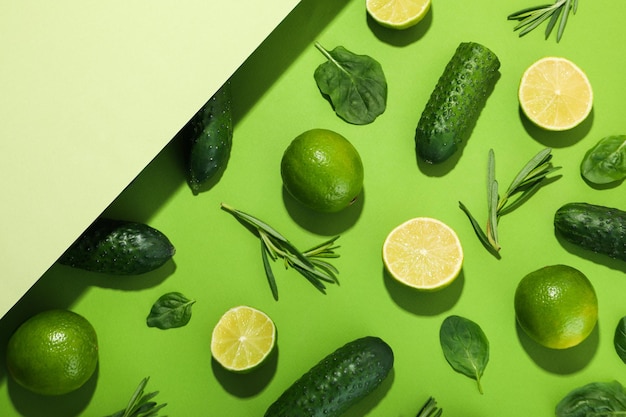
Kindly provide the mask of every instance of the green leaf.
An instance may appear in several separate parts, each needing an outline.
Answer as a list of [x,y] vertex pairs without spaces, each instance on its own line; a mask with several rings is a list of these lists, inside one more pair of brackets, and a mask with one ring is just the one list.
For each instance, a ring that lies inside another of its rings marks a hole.
[[320,259],[314,258],[312,258],[311,261],[315,266],[321,270],[325,271],[326,275],[333,278],[332,282],[336,284],[340,284],[336,276],[339,273],[336,267],[329,263]]
[[270,263],[269,259],[275,260],[276,258],[272,253],[267,247],[264,241],[265,240],[261,240],[261,250],[264,269],[274,299],[278,301],[278,292],[277,285],[275,279]]
[[575,389],[568,393],[557,405],[555,411],[556,417],[597,417],[626,416],[626,393],[622,385],[616,381],[610,382],[594,382]]
[[563,34],[567,20],[569,15],[571,4],[571,0],[566,0],[565,4],[564,5],[559,11],[560,14],[562,14],[561,18],[557,32],[557,42],[559,42]]
[[498,182],[494,180],[490,186],[488,194],[488,212],[487,235],[491,246],[498,252],[501,248],[499,243],[498,230],[499,213],[497,208],[499,199]]
[[487,186],[487,195],[488,213],[486,229],[483,231],[476,220],[465,206],[460,203],[460,207],[467,215],[478,237],[488,250],[497,257],[500,249],[498,234],[498,224],[500,217],[518,207],[532,196],[543,183],[547,175],[561,168],[553,167],[551,163],[552,156],[550,148],[545,148],[528,161],[512,181],[504,195],[499,196],[499,186],[495,174],[495,155],[492,149],[489,150],[488,161]]
[[547,4],[547,5],[528,7],[511,14],[507,16],[507,20],[522,20],[526,18],[537,14],[538,11],[545,11],[543,10],[548,9],[553,6],[551,4]]
[[617,354],[626,365],[626,316],[620,319],[616,327],[614,335],[614,346]]
[[149,377],[145,377],[140,383],[132,395],[125,409],[119,411],[107,417],[157,417],[159,411],[167,405],[166,403],[158,404],[154,401],[150,401],[158,395],[158,391],[145,394],[143,394],[149,380]]
[[617,135],[613,136],[608,136],[602,139],[593,147],[586,152],[581,165],[581,175],[588,181],[595,184],[606,184],[617,181],[620,181],[626,178],[626,135]]
[[440,328],[440,342],[445,358],[453,369],[462,374],[477,381],[478,390],[482,394],[481,378],[489,360],[489,343],[484,333],[478,324],[470,320],[459,316],[453,315],[446,318],[443,322]]
[[520,194],[518,194],[516,198],[512,200],[508,200],[508,203],[499,210],[499,216],[506,214],[511,212],[528,200],[542,185],[540,182],[536,182],[531,187],[526,189]]
[[187,298],[182,294],[178,292],[171,292],[163,295],[154,303],[146,320],[148,326],[163,329],[175,328],[185,326],[190,320],[192,313],[191,308],[195,301]]
[[547,39],[551,33],[554,27],[557,22],[562,10],[560,7],[556,12],[553,13],[546,27],[545,34],[545,38]]
[[227,204],[221,203],[222,210],[223,209],[230,213],[239,219],[246,222],[250,225],[257,229],[260,229],[264,231],[269,235],[283,242],[287,242],[287,239],[284,237],[277,231],[268,224],[249,214],[233,208]]
[[532,31],[545,21],[549,19],[548,23],[545,30],[545,38],[547,39],[555,27],[560,16],[560,21],[558,26],[556,39],[558,43],[563,35],[568,19],[570,11],[575,15],[578,4],[578,0],[555,0],[553,4],[525,8],[517,12],[511,14],[507,16],[507,20],[516,20],[520,22],[514,27],[514,31],[520,30],[519,35],[521,37]]
[[539,170],[544,170],[552,157],[551,153],[552,149],[550,148],[545,148],[530,159],[518,173],[507,190],[507,195],[510,195],[514,193],[516,189],[520,188],[525,181],[530,177],[534,177],[533,171]]
[[329,98],[337,115],[350,123],[361,125],[371,123],[386,110],[387,82],[380,63],[368,55],[358,55],[351,52],[342,46],[338,46],[331,51],[325,49],[316,41],[315,46],[327,58],[327,62],[318,66],[314,73],[314,77],[321,92]]
[[322,256],[327,257],[331,256],[334,257],[339,256],[332,252],[332,250],[336,249],[340,246],[333,246],[335,241],[340,237],[336,236],[311,248],[302,253],[307,257],[318,256],[316,257]]
[[338,271],[333,266],[318,258],[336,258],[340,256],[333,251],[340,246],[333,245],[339,236],[333,238],[314,246],[307,251],[301,252],[277,231],[267,224],[253,216],[222,203],[221,207],[232,215],[246,226],[251,226],[256,234],[261,240],[263,265],[274,299],[278,301],[278,292],[275,278],[271,267],[270,260],[274,261],[279,258],[283,259],[285,268],[293,268],[315,286],[320,292],[325,293],[325,287],[324,282],[339,284],[336,275]]
[[429,398],[423,406],[418,413],[416,417],[439,417],[442,415],[443,411],[441,408],[437,407],[437,402],[433,397],[429,397]]
[[476,234],[479,239],[487,249],[494,252],[494,255],[497,255],[497,251],[492,245],[490,240],[487,235],[483,230],[477,220],[474,218],[469,210],[463,203],[459,201],[459,206],[461,209],[467,216]]
[[517,30],[523,28],[519,33],[519,37],[523,36],[532,31],[551,16],[552,11],[546,10],[541,13],[528,17],[518,24],[513,30]]

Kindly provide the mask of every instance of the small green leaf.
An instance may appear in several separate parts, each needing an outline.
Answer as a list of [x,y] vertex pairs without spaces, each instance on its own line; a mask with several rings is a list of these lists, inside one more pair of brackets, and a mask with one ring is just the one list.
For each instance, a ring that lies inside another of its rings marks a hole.
[[386,110],[387,82],[380,63],[368,55],[358,55],[339,45],[330,52],[316,42],[315,47],[327,58],[327,62],[318,66],[314,73],[314,77],[321,93],[329,98],[337,115],[350,123],[361,125],[371,123]]
[[487,249],[494,252],[494,254],[497,254],[497,250],[493,247],[487,235],[483,230],[478,222],[472,215],[468,208],[461,202],[459,200],[459,206],[461,209],[467,216],[476,234],[479,239]]
[[429,398],[425,403],[418,413],[416,417],[439,417],[442,415],[443,411],[441,408],[437,407],[437,402],[433,397],[429,397]]
[[530,178],[535,177],[537,170],[542,171],[549,167],[548,164],[552,158],[551,152],[552,148],[544,148],[529,160],[519,172],[511,183],[507,191],[508,196],[513,193],[519,188]]
[[626,393],[622,385],[616,381],[611,382],[594,382],[577,388],[569,392],[557,405],[555,411],[556,417],[595,417],[626,416]]
[[178,292],[171,292],[163,295],[154,303],[146,320],[149,327],[156,327],[162,329],[167,329],[185,326],[190,320],[192,312],[191,308],[195,301],[187,299],[184,295]]
[[160,410],[166,406],[166,403],[158,404],[154,401],[150,401],[158,395],[158,391],[145,394],[144,393],[145,388],[149,380],[149,377],[145,377],[140,383],[134,392],[129,401],[126,408],[115,413],[107,417],[157,417]]
[[626,316],[620,319],[616,327],[614,335],[614,345],[616,352],[622,361],[626,364]]
[[492,247],[498,252],[501,248],[499,243],[498,230],[499,213],[497,208],[499,200],[499,187],[498,182],[494,180],[490,186],[488,194],[488,213],[487,232],[487,236]]
[[478,324],[466,318],[454,315],[445,318],[440,328],[440,342],[445,358],[453,369],[462,374],[477,381],[478,390],[482,394],[481,378],[489,360],[489,343],[484,333]]
[[538,27],[540,24],[549,19],[545,32],[545,38],[547,39],[553,30],[560,16],[560,20],[557,31],[557,42],[559,42],[563,35],[570,11],[575,15],[577,8],[578,0],[555,0],[553,4],[531,7],[520,10],[507,16],[507,20],[516,20],[520,22],[514,28],[515,31],[521,29],[519,36],[523,36]]
[[221,207],[247,226],[252,228],[261,241],[263,265],[274,299],[278,301],[278,292],[275,278],[271,268],[270,262],[282,258],[286,269],[291,267],[313,284],[320,292],[325,293],[325,287],[324,282],[338,284],[337,276],[338,272],[336,268],[319,258],[338,258],[338,254],[333,251],[340,246],[333,245],[339,236],[333,238],[314,246],[307,251],[302,252],[299,250],[278,232],[266,223],[249,214],[233,208],[222,202]]
[[502,196],[499,195],[499,186],[495,174],[495,154],[491,148],[488,157],[487,188],[487,199],[488,209],[487,224],[484,231],[466,207],[460,203],[460,207],[467,215],[478,237],[488,250],[498,257],[500,248],[498,230],[498,224],[500,217],[512,211],[530,198],[547,179],[547,175],[561,168],[553,167],[551,163],[552,156],[550,148],[545,148],[528,161],[516,176]]
[[559,42],[563,34],[565,27],[569,14],[571,6],[571,0],[566,0],[565,5],[561,8],[562,12],[562,14],[557,33],[557,42]]
[[583,159],[580,170],[583,177],[590,182],[596,184],[606,184],[622,180],[626,178],[626,135],[617,135],[613,136],[608,136],[602,139],[593,147],[587,151]]
[[270,258],[275,261],[276,257],[272,253],[267,247],[265,241],[261,238],[261,250],[264,269],[273,297],[277,302],[278,298],[278,291],[277,286],[273,272],[270,263]]
[[551,33],[561,13],[562,9],[559,8],[555,13],[553,13],[546,27],[545,34],[545,38],[547,39]]

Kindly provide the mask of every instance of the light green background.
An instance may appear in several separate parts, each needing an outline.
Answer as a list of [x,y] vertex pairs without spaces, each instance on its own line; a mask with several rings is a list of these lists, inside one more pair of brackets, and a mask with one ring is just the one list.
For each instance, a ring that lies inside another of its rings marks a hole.
[[[182,125],[229,77],[293,8],[299,0],[276,0],[269,9],[256,0],[242,0],[223,2],[192,0],[183,3],[143,0],[130,2],[118,0],[104,2],[65,0],[48,3],[27,0],[0,2],[0,50],[3,54],[0,69],[0,174],[3,199],[0,208],[0,245],[4,275],[0,295],[0,318],[4,315],[76,238],[117,196],[165,146]],[[247,27],[244,35],[237,24]]]
[[[626,314],[624,264],[578,250],[555,237],[552,221],[555,210],[568,201],[582,201],[624,208],[623,185],[599,188],[588,185],[578,174],[583,153],[604,136],[624,133],[623,98],[626,36],[622,29],[626,5],[618,0],[599,2],[581,0],[577,14],[571,18],[562,41],[544,40],[540,29],[520,39],[505,16],[531,4],[526,0],[508,2],[436,0],[428,17],[415,28],[399,33],[383,29],[367,19],[363,1],[304,0],[233,76],[235,128],[233,151],[225,173],[211,190],[194,197],[184,182],[181,144],[172,141],[105,212],[111,216],[147,222],[167,234],[178,249],[173,262],[156,272],[140,277],[115,278],[53,266],[0,323],[1,353],[11,332],[19,323],[40,310],[56,307],[69,308],[86,316],[97,329],[101,344],[98,374],[81,390],[62,398],[42,398],[20,389],[0,367],[0,416],[103,416],[122,408],[141,378],[151,376],[148,389],[160,390],[158,400],[169,403],[165,411],[172,416],[259,416],[290,384],[324,356],[352,339],[366,335],[381,336],[395,351],[394,371],[378,390],[346,414],[350,416],[414,416],[428,396],[435,396],[447,416],[551,416],[557,402],[571,389],[590,382],[617,379],[626,384],[625,367],[612,348],[613,331],[619,319]],[[460,41],[478,41],[493,50],[502,61],[500,77],[466,145],[454,160],[433,169],[416,162],[413,140],[415,125],[438,77]],[[567,351],[551,351],[535,345],[515,325],[512,299],[517,283],[526,273],[557,262],[577,267],[590,278],[599,296],[599,326],[585,343]],[[365,191],[356,205],[338,215],[320,215],[302,208],[283,192],[279,173],[280,155],[295,135],[314,127],[330,128],[348,137],[361,153],[365,168]],[[416,215],[437,217],[457,230],[466,253],[461,277],[447,290],[430,294],[417,293],[391,281],[382,268],[381,247],[387,233],[398,224]],[[519,112],[516,90],[522,73],[533,61],[548,55],[568,57],[586,71],[595,90],[593,114],[579,128],[563,133],[546,133],[531,126]],[[329,49],[338,45],[376,58],[383,65],[389,86],[388,110],[373,123],[365,126],[349,125],[337,117],[316,87],[312,72],[324,59],[312,44],[317,40]],[[302,249],[333,235],[341,233],[338,266],[341,283],[322,295],[294,271],[275,265],[280,301],[273,301],[262,268],[258,240],[219,206],[222,201],[267,221]],[[501,259],[496,259],[482,247],[457,203],[462,200],[480,220],[486,211],[485,175],[488,149],[496,151],[496,176],[505,187],[529,158],[546,146],[554,148],[554,163],[563,167],[553,181],[500,222]],[[210,360],[210,331],[224,311],[242,303],[266,311],[278,327],[278,350],[267,365],[248,375],[230,375]],[[475,382],[451,370],[441,352],[437,335],[442,320],[450,314],[462,315],[480,324],[490,341],[491,357],[483,378],[484,395],[478,393]],[[179,291],[196,300],[191,321],[185,328],[162,331],[145,326],[145,318],[154,300],[167,291]]]

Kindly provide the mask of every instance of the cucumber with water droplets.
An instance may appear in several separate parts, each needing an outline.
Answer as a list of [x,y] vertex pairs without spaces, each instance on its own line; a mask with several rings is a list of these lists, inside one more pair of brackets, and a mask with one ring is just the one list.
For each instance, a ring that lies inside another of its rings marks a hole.
[[349,408],[364,398],[382,383],[392,368],[394,359],[393,352],[389,345],[381,339],[377,337],[368,336],[352,341],[341,347],[326,357],[295,382],[269,407],[264,416],[269,417],[337,417],[341,415]]
[[565,204],[556,211],[554,218],[555,230],[567,241],[587,250],[606,255],[612,258],[626,261],[626,212],[619,209],[586,203],[575,202]]
[[464,42],[459,45],[438,81],[423,111],[416,129],[415,139],[417,156],[424,161],[433,164],[440,163],[446,160],[456,152],[460,143],[466,140],[481,111],[484,106],[497,78],[500,65],[499,59],[491,50],[480,44],[472,42]]
[[198,193],[207,187],[220,171],[225,168],[229,158],[232,146],[233,129],[232,112],[232,98],[230,81],[227,81],[202,107],[181,130],[177,135],[185,142],[187,162],[187,182],[194,193]]
[[95,220],[66,251],[59,259],[58,263],[89,271],[117,275],[138,275],[152,271],[160,267],[173,257],[175,249],[169,239],[160,231],[143,223],[111,219],[102,217]]

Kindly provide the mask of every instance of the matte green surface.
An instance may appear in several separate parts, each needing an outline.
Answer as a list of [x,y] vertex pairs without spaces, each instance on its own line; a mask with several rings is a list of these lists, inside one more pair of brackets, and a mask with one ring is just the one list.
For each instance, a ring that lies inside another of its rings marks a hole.
[[[436,0],[429,15],[416,27],[401,33],[382,29],[367,19],[363,1],[305,0],[232,78],[235,127],[233,151],[225,173],[211,190],[195,197],[184,182],[181,145],[173,141],[107,210],[107,215],[146,222],[166,233],[178,250],[173,261],[159,271],[140,277],[109,277],[54,266],[0,322],[0,354],[4,355],[6,340],[18,324],[43,308],[69,308],[86,316],[96,328],[101,345],[98,374],[80,391],[60,398],[41,398],[18,387],[0,366],[0,416],[104,416],[122,408],[141,378],[151,376],[148,389],[157,390],[169,416],[259,416],[292,382],[323,357],[348,341],[367,335],[382,337],[395,351],[395,365],[392,374],[374,394],[348,412],[346,416],[414,416],[430,394],[435,397],[448,416],[551,416],[557,402],[571,389],[593,381],[617,379],[626,384],[625,368],[612,346],[613,330],[626,311],[621,295],[626,292],[625,264],[578,250],[558,240],[551,221],[557,208],[569,201],[583,201],[625,208],[623,184],[594,189],[579,176],[579,165],[586,150],[604,136],[624,133],[623,101],[626,94],[623,19],[626,3],[615,0],[602,2],[582,0],[560,43],[542,38],[542,28],[519,40],[507,15],[535,2],[522,0],[508,2]],[[494,51],[501,61],[501,76],[461,154],[433,170],[415,162],[413,132],[431,90],[457,45],[464,41],[480,42]],[[513,297],[516,285],[526,273],[557,262],[574,266],[587,275],[599,294],[599,325],[585,343],[567,351],[550,351],[537,346],[518,330],[514,320]],[[336,215],[319,215],[299,207],[282,189],[279,167],[283,150],[297,134],[314,127],[333,129],[350,139],[360,152],[365,167],[365,188],[359,203]],[[396,284],[382,271],[381,246],[388,232],[399,223],[416,216],[433,216],[457,230],[465,251],[465,264],[459,280],[440,293],[422,294]],[[566,56],[586,71],[595,90],[594,109],[589,119],[576,129],[560,133],[543,132],[530,125],[518,110],[517,89],[522,72],[534,61],[546,55]],[[316,40],[329,49],[337,45],[377,58],[384,68],[389,85],[388,110],[371,125],[351,126],[338,118],[316,88],[312,72],[324,59],[312,44]],[[295,272],[274,264],[280,299],[274,302],[262,270],[259,241],[219,206],[222,201],[265,220],[303,249],[338,233],[341,257],[335,261],[341,283],[322,295]],[[554,147],[554,164],[562,166],[557,179],[537,192],[527,203],[500,221],[501,259],[495,258],[482,247],[457,203],[460,199],[483,222],[486,214],[485,178],[488,149],[495,149],[497,177],[504,188],[529,158],[545,146]],[[267,365],[248,375],[234,375],[220,369],[209,356],[211,330],[223,312],[244,303],[268,312],[278,327],[278,350]],[[437,336],[442,319],[453,313],[479,323],[490,341],[491,357],[481,382],[485,393],[479,395],[475,382],[453,371],[443,357]],[[163,331],[145,326],[145,319],[154,300],[168,291],[178,291],[196,300],[191,321],[186,327]]]

